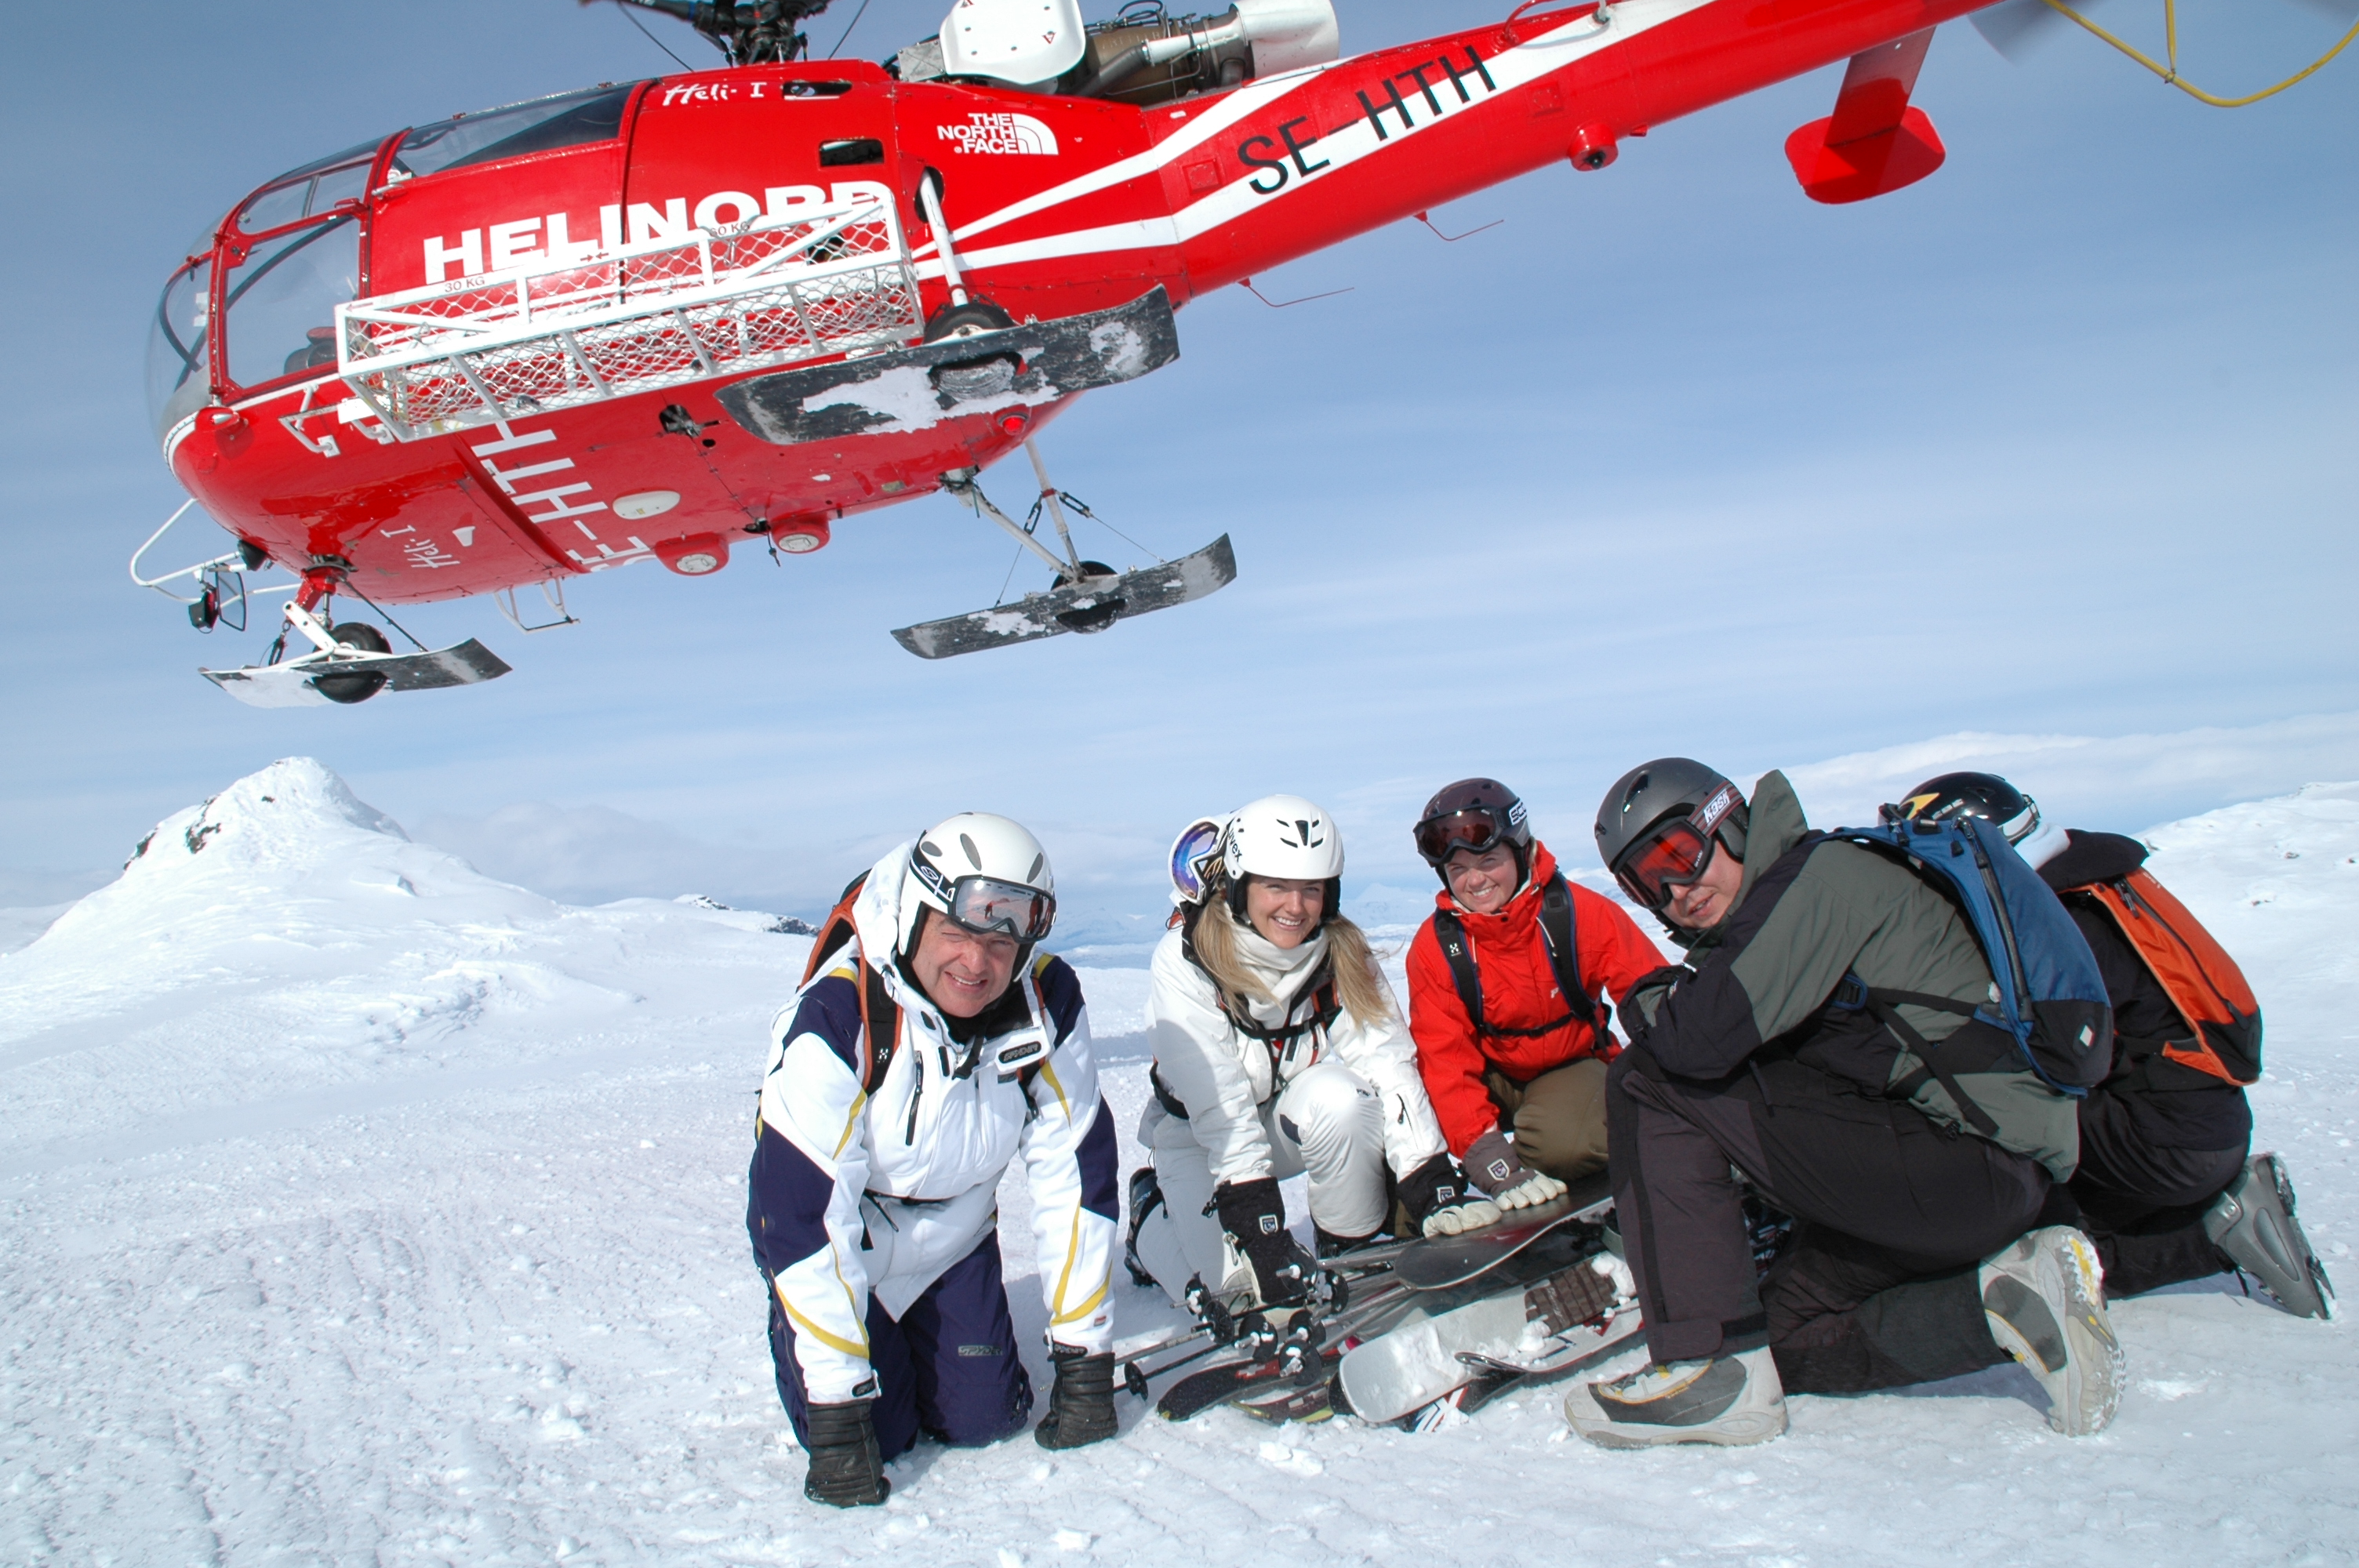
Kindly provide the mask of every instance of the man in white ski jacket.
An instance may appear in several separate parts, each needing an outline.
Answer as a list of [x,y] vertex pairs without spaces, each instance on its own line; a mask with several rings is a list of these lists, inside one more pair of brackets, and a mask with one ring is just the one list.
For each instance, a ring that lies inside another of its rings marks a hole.
[[995,1192],[1005,1168],[1021,1152],[1031,1185],[1033,1233],[1058,1384],[1038,1440],[1063,1448],[1114,1433],[1109,1275],[1117,1226],[1117,1152],[1111,1115],[1100,1098],[1080,981],[1062,959],[1032,951],[1054,915],[1048,860],[1029,833],[1006,818],[966,813],[892,850],[867,875],[851,908],[852,933],[777,1019],[761,1096],[747,1219],[756,1258],[770,1286],[771,1338],[780,1396],[811,1461],[806,1494],[840,1506],[884,1500],[883,1462],[910,1448],[921,1430],[952,1444],[990,1443],[1020,1428],[1033,1403],[1001,1282]]

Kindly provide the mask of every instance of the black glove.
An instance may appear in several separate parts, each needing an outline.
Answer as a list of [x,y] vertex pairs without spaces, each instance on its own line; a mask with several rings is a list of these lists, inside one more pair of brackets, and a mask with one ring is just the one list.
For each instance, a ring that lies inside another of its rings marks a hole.
[[1093,1353],[1051,1342],[1050,1354],[1055,1377],[1048,1411],[1033,1432],[1037,1443],[1045,1449],[1059,1450],[1073,1448],[1115,1436],[1118,1428],[1114,1407],[1114,1358],[1111,1352]]
[[1215,1190],[1214,1202],[1222,1226],[1253,1266],[1261,1307],[1297,1307],[1310,1298],[1318,1264],[1297,1243],[1286,1225],[1283,1204],[1276,1179],[1266,1177],[1241,1183],[1223,1183]]
[[883,1504],[890,1494],[890,1482],[886,1478],[871,1413],[872,1399],[861,1399],[837,1403],[813,1403],[807,1409],[806,1422],[809,1462],[804,1494],[811,1500],[841,1508]]
[[1466,1163],[1469,1175],[1487,1192],[1495,1195],[1513,1189],[1525,1180],[1527,1172],[1513,1145],[1496,1127],[1476,1139],[1468,1148]]
[[1413,1224],[1421,1227],[1429,1216],[1438,1209],[1462,1201],[1465,1194],[1464,1181],[1447,1152],[1435,1154],[1397,1181],[1397,1195]]

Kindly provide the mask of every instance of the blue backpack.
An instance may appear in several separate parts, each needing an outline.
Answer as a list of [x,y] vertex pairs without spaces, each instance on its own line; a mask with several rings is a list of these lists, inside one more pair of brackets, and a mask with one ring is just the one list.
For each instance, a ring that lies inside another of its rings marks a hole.
[[[1887,851],[1952,896],[1977,938],[1994,977],[1993,995],[1981,1006],[1923,993],[1870,989],[1850,976],[1835,1005],[1847,1011],[1865,1007],[1927,1064],[1922,1076],[1940,1080],[1966,1118],[1988,1135],[1995,1125],[1961,1089],[1941,1060],[1949,1042],[1935,1047],[1902,1020],[1894,1006],[1902,1002],[1958,1014],[2011,1036],[2024,1063],[2049,1089],[2077,1098],[2107,1076],[2113,1062],[2113,1024],[2108,993],[2088,942],[2057,896],[1993,824],[1972,816],[1935,821],[1888,821],[1875,827],[1834,829],[1824,837]],[[1903,1083],[1895,1092],[1913,1092],[1914,1085]]]

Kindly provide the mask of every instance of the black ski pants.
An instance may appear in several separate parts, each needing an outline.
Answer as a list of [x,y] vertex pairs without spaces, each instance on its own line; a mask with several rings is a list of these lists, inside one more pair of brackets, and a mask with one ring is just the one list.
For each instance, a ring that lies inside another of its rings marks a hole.
[[[1853,1391],[1957,1375],[2005,1359],[1985,1325],[1975,1275],[1979,1261],[2021,1235],[2038,1217],[2051,1183],[2038,1162],[1939,1127],[1904,1103],[1865,1096],[1840,1079],[1792,1060],[1754,1064],[1725,1079],[1704,1083],[1664,1076],[1641,1050],[1616,1061],[1607,1088],[1611,1174],[1626,1255],[1638,1286],[1651,1355],[1658,1364],[1771,1346],[1785,1387],[1795,1391]],[[1799,1224],[1768,1275],[1757,1283],[1735,1171]]]
[[2077,1225],[2093,1238],[2104,1266],[2107,1298],[2118,1299],[2226,1271],[2230,1266],[2205,1234],[2201,1220],[2212,1204],[2243,1172],[2250,1141],[2223,1151],[2159,1147],[2138,1129],[2128,1098],[2101,1087],[2091,1091],[2080,1107],[2081,1162],[2071,1184],[2053,1195],[2041,1222]]

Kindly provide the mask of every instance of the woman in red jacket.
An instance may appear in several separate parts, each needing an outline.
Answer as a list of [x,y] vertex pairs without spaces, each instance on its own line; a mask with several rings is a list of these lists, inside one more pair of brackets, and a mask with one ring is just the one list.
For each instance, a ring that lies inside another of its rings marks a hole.
[[1410,1020],[1419,1070],[1446,1141],[1469,1176],[1506,1209],[1542,1203],[1607,1164],[1603,1091],[1607,1064],[1619,1049],[1597,995],[1602,988],[1618,1001],[1634,981],[1665,964],[1657,947],[1615,903],[1563,878],[1546,847],[1533,839],[1524,802],[1495,780],[1476,777],[1447,786],[1430,801],[1414,832],[1419,850],[1445,885],[1407,955]]

